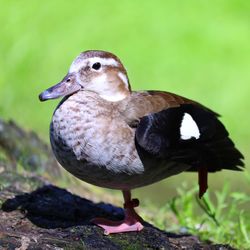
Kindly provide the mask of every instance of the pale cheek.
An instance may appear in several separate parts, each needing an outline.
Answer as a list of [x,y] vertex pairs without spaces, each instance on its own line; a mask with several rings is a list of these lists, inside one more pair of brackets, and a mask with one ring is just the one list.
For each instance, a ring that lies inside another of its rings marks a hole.
[[118,76],[120,79],[126,86],[128,88],[129,85],[128,80],[125,74],[124,74],[120,72],[119,71]]
[[99,76],[94,78],[90,85],[88,86],[90,87],[92,91],[101,92],[104,90],[106,90],[108,88],[107,79],[106,73],[105,75],[104,73]]

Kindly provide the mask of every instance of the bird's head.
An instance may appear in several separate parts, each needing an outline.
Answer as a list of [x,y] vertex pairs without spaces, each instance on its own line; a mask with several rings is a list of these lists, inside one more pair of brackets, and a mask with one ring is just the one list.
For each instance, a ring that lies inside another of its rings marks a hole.
[[119,101],[125,98],[129,95],[131,91],[129,82],[126,70],[122,64],[118,57],[117,57],[111,53],[103,51],[92,50],[90,51],[82,52],[73,62],[70,67],[68,73],[62,80],[62,81],[46,90],[39,95],[39,99],[42,101],[48,100],[70,95],[79,91],[91,91],[97,93],[101,97],[109,101]]

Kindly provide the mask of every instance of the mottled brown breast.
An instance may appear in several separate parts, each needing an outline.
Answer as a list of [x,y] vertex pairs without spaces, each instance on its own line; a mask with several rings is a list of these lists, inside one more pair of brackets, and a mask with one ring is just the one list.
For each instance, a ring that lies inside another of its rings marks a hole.
[[63,167],[79,178],[93,184],[108,187],[113,187],[120,186],[120,180],[112,180],[116,184],[111,184],[110,178],[115,174],[126,173],[130,175],[143,172],[144,170],[135,148],[134,139],[134,130],[127,125],[121,117],[119,112],[112,102],[108,102],[92,92],[82,91],[71,96],[60,104],[54,113],[51,125],[51,144],[56,157]]

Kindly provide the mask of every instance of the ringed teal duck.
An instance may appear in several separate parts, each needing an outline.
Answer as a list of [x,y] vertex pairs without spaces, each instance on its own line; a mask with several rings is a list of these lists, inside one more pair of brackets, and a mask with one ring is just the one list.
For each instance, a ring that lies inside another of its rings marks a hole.
[[39,95],[41,101],[63,97],[61,101],[54,112],[50,127],[50,137],[52,149],[59,163],[73,175],[86,182],[102,187],[122,190],[124,198],[125,217],[123,221],[111,221],[101,218],[97,218],[92,221],[104,229],[106,234],[133,231],[143,230],[142,219],[133,208],[139,205],[139,201],[131,198],[131,190],[140,187],[151,184],[184,171],[198,171],[199,191],[200,197],[207,191],[207,172],[215,172],[223,169],[236,170],[242,170],[243,165],[243,156],[235,147],[226,129],[218,119],[218,114],[196,102],[169,92],[153,91],[132,91],[130,85],[126,70],[118,57],[109,52],[93,50],[81,53],[73,62],[67,74],[60,83],[46,90]]

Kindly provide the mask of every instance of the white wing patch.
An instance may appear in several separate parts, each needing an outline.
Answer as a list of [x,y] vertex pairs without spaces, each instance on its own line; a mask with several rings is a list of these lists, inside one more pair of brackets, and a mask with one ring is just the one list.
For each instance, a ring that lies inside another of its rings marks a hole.
[[193,136],[195,139],[199,139],[200,135],[200,132],[198,127],[196,123],[190,114],[186,113],[185,112],[181,123],[180,131],[180,135],[182,140],[188,140],[192,138]]

